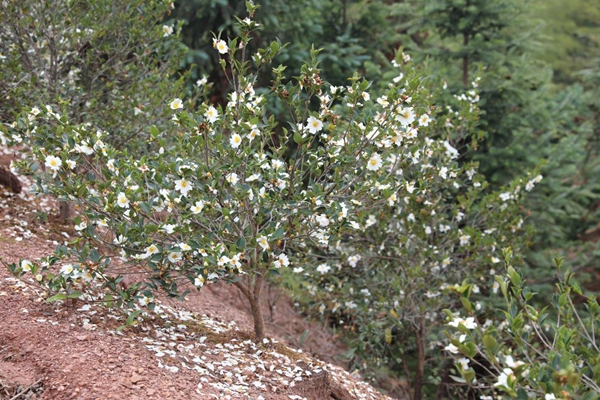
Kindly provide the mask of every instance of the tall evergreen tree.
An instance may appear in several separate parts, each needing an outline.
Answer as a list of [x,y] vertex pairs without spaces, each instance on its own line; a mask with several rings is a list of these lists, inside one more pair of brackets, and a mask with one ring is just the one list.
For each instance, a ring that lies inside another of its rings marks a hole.
[[[551,265],[551,254],[557,251],[567,252],[570,247],[584,245],[580,239],[596,222],[593,213],[593,205],[600,195],[598,183],[588,172],[597,170],[597,153],[593,149],[596,135],[588,95],[579,87],[565,88],[559,92],[553,82],[552,68],[535,56],[539,51],[539,22],[531,18],[531,3],[512,0],[440,0],[434,1],[414,0],[416,19],[410,30],[428,32],[426,42],[409,44],[424,58],[428,57],[443,66],[439,69],[446,79],[451,93],[457,93],[471,86],[476,73],[483,79],[477,84],[481,97],[482,116],[479,123],[486,139],[481,143],[473,143],[479,149],[469,157],[480,162],[482,171],[493,185],[500,185],[534,167],[541,162],[547,162],[542,172],[546,178],[539,193],[533,196],[526,206],[532,211],[531,221],[538,233],[528,260],[530,266],[537,267],[533,276],[539,281],[551,282],[549,269],[538,268]],[[580,251],[590,258],[579,261],[584,265],[594,259],[594,252]]]

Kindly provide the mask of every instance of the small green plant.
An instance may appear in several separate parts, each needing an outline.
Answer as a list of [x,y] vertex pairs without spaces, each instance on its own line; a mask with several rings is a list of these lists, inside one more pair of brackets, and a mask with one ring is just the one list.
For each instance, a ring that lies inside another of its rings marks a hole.
[[[585,297],[569,270],[564,267],[562,259],[556,258],[555,292],[550,302],[541,309],[533,303],[536,294],[528,286],[522,276],[513,266],[512,249],[504,248],[506,273],[495,277],[497,285],[504,299],[504,305],[494,317],[482,323],[473,316],[462,318],[447,309],[448,323],[456,329],[447,333],[450,342],[445,349],[450,353],[464,357],[457,360],[454,379],[458,382],[468,385],[482,394],[482,398],[511,398],[524,399],[533,398],[556,399],[596,399],[600,397],[600,343],[596,333],[600,327],[600,307],[595,297]],[[459,291],[468,316],[472,315],[471,284],[464,284]]]

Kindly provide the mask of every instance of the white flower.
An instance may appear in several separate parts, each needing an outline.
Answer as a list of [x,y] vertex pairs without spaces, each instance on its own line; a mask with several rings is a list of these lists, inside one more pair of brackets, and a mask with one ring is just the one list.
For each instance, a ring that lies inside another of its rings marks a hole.
[[197,276],[194,281],[194,285],[198,287],[202,287],[204,285],[205,281],[204,277],[200,276]]
[[509,379],[510,377],[514,378],[514,376],[513,371],[509,368],[505,368],[502,373],[498,376],[498,381],[493,385],[496,386],[500,386],[509,387]]
[[225,256],[221,256],[218,261],[216,265],[223,266],[230,263],[232,261],[229,257]]
[[468,329],[474,329],[478,326],[477,325],[473,317],[468,317],[467,319],[463,321],[463,325]]
[[35,116],[36,116],[40,113],[40,109],[36,107],[33,107],[30,113]]
[[349,265],[353,268],[355,268],[356,267],[358,262],[360,261],[361,257],[360,255],[355,255],[348,257],[348,259],[347,260]]
[[145,296],[140,297],[138,300],[139,305],[143,307],[148,305],[150,303],[151,299]]
[[415,182],[408,182],[406,186],[407,191],[412,194],[414,192],[415,188]]
[[74,229],[78,231],[81,231],[88,227],[86,221],[83,221],[79,224],[74,226]]
[[318,224],[323,227],[324,227],[328,226],[330,222],[326,215],[324,214],[319,214],[315,219]]
[[196,81],[196,85],[199,87],[200,87],[206,84],[208,81],[206,76],[203,76],[202,78]]
[[181,99],[177,98],[175,98],[170,104],[170,108],[173,110],[177,110],[183,108],[183,103]]
[[322,130],[323,124],[321,121],[313,116],[310,116],[307,121],[307,125],[308,131],[312,134],[314,134]]
[[462,235],[459,237],[460,241],[460,245],[465,246],[463,245],[468,245],[470,243],[470,239],[471,239],[470,235]]
[[452,344],[450,344],[443,349],[449,352],[454,354],[458,354],[458,347]]
[[181,179],[176,181],[175,182],[175,190],[179,191],[183,196],[187,196],[188,192],[192,190],[192,185],[189,181],[184,178]]
[[498,196],[502,199],[501,200],[505,202],[513,197],[512,193],[508,192],[504,192],[506,193],[502,193]]
[[431,118],[426,114],[424,114],[419,118],[419,122],[420,126],[428,126],[431,120]]
[[462,358],[458,360],[458,362],[463,370],[467,370],[469,368],[468,365],[470,361],[468,358]]
[[399,83],[403,78],[403,73],[399,73],[401,74],[391,80],[395,83]]
[[180,261],[182,258],[182,253],[178,252],[170,252],[168,256],[169,261],[174,263]]
[[366,222],[365,223],[365,227],[367,228],[376,224],[377,221],[375,216],[370,214]]
[[272,167],[275,171],[276,170],[283,168],[285,165],[283,161],[277,159],[273,159],[271,162]]
[[235,149],[239,147],[242,141],[242,137],[237,133],[235,133],[231,135],[230,139],[230,143],[231,147]]
[[51,155],[46,157],[46,159],[45,166],[54,171],[58,171],[60,168],[62,164],[62,160],[60,158]]
[[504,361],[507,366],[512,369],[518,368],[519,366],[524,365],[524,362],[522,361],[515,361],[513,357],[510,355],[506,355]]
[[229,49],[225,41],[223,40],[218,40],[215,38],[213,38],[213,47],[217,49],[218,50],[220,54],[225,54],[227,53]]
[[118,194],[117,201],[117,205],[122,208],[129,208],[129,201],[125,194],[126,193],[121,192]]
[[226,176],[226,179],[230,184],[235,185],[239,180],[238,175],[235,173],[231,173]]
[[443,179],[447,179],[448,168],[446,167],[441,167],[439,171],[439,176]]
[[544,400],[556,400],[556,398],[554,394],[550,393],[551,394],[545,394]]
[[203,211],[204,205],[205,203],[202,201],[198,201],[194,204],[196,205],[191,206],[191,210],[193,214],[198,214]]
[[415,119],[415,115],[412,108],[410,107],[406,107],[399,110],[398,109],[398,114],[396,118],[401,124],[401,125],[406,126],[410,125]]
[[500,284],[498,282],[494,282],[492,286],[492,290],[495,295],[498,291],[500,287]]
[[370,158],[367,163],[367,170],[374,171],[376,171],[380,169],[382,165],[382,161],[381,157],[378,153],[374,153]]
[[285,189],[287,185],[286,181],[281,179],[277,179],[275,185],[279,190],[283,190]]
[[162,29],[164,38],[165,37],[167,37],[173,33],[173,26],[163,25]]
[[288,257],[284,254],[280,254],[274,262],[275,269],[276,268],[286,267],[289,266],[289,261]]
[[447,141],[444,141],[443,144],[446,149],[446,156],[451,157],[449,158],[454,159],[458,157],[459,155],[459,153],[457,149],[450,145],[451,144]]
[[217,109],[215,107],[211,106],[210,106],[204,115],[207,120],[211,123],[214,123],[219,117],[219,113]]
[[177,246],[183,251],[188,251],[192,250],[192,247],[189,245],[185,243],[181,243]]
[[454,327],[458,327],[460,323],[468,329],[474,329],[478,326],[477,325],[473,317],[469,317],[466,319],[464,319],[460,317],[456,317],[451,321],[447,324]]
[[316,268],[317,272],[321,273],[322,274],[326,274],[331,268],[326,264],[321,264]]
[[21,267],[23,271],[31,271],[31,269],[33,266],[32,262],[28,260],[22,260],[21,263]]
[[262,179],[261,178],[261,175],[257,173],[253,174],[246,179],[246,182],[251,182]]
[[76,166],[76,162],[72,160],[67,160],[66,163],[68,168],[70,169],[74,169]]
[[263,235],[264,236],[259,237],[257,240],[258,245],[265,251],[269,249],[270,248],[267,237]]
[[247,137],[248,137],[249,141],[251,141],[256,137],[260,135],[260,131],[255,124],[251,128],[251,130]]
[[364,101],[368,101],[370,100],[370,96],[368,92],[363,92],[361,93],[361,97],[362,97]]
[[149,246],[145,249],[145,250],[148,255],[151,255],[156,254],[160,252],[157,246],[153,244]]
[[161,228],[161,230],[168,234],[173,234],[175,229],[178,226],[174,224],[164,224]]
[[68,265],[64,265],[60,270],[60,274],[64,275],[68,275],[72,273],[73,271],[73,265],[71,264],[66,264]]

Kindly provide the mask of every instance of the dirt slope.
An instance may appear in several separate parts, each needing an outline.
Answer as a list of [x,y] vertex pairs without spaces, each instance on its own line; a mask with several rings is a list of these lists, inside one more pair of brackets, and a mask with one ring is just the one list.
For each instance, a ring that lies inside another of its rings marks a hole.
[[[330,363],[344,349],[325,328],[307,321],[297,314],[289,300],[274,290],[269,294],[272,308],[267,313],[267,329],[270,340],[256,345],[251,339],[251,322],[247,308],[235,289],[222,284],[209,286],[185,302],[165,301],[158,307],[158,312],[141,318],[137,326],[119,332],[115,329],[123,324],[126,316],[119,311],[78,304],[45,303],[43,293],[36,288],[13,279],[4,267],[0,266],[0,399],[221,399],[385,399],[376,390],[339,367],[316,359],[314,354]],[[18,195],[0,189],[0,256],[8,263],[24,259],[34,259],[51,253],[57,243],[75,234],[72,228],[46,219],[43,212],[54,214],[55,204],[50,198],[36,198],[26,193],[30,183],[24,180],[24,192]],[[294,350],[283,343],[298,347],[302,346],[303,350]]]

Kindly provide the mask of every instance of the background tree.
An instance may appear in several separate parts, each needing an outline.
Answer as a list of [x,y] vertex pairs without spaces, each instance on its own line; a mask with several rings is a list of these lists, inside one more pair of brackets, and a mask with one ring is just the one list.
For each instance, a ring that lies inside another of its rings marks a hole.
[[[0,53],[2,57],[0,73],[0,93],[5,100],[0,107],[0,116],[3,123],[12,123],[17,112],[24,107],[32,108],[40,104],[50,105],[55,112],[62,113],[72,122],[100,123],[109,136],[108,141],[120,147],[127,146],[130,150],[143,151],[148,138],[144,133],[148,123],[157,122],[165,109],[166,100],[179,90],[181,82],[169,82],[164,78],[172,76],[185,49],[175,37],[177,26],[160,24],[162,20],[171,10],[169,1],[110,1],[106,0],[80,1],[59,0],[51,2],[23,1],[8,1],[0,3],[0,18],[5,22],[0,34]],[[70,213],[66,202],[61,202],[60,218],[67,218]],[[90,149],[94,143],[85,143]]]
[[575,86],[558,91],[552,80],[552,68],[536,57],[541,48],[539,40],[539,23],[532,15],[532,2],[457,0],[430,2],[413,2],[417,7],[411,30],[430,32],[425,42],[410,44],[421,54],[415,56],[420,60],[427,56],[442,66],[439,70],[453,92],[479,74],[482,80],[477,83],[480,90],[482,115],[479,126],[483,133],[484,141],[471,144],[481,149],[468,157],[480,162],[481,170],[493,186],[502,185],[525,170],[531,170],[541,162],[546,162],[542,172],[545,178],[540,190],[526,202],[526,207],[532,211],[530,222],[539,231],[531,250],[527,255],[528,265],[537,269],[534,273],[540,282],[550,283],[552,267],[551,250],[585,246],[578,253],[586,255],[586,259],[576,261],[581,268],[592,264],[597,256],[579,239],[598,222],[594,206],[600,193],[597,180],[589,173],[598,169],[595,145],[597,141],[590,103],[582,88]]

